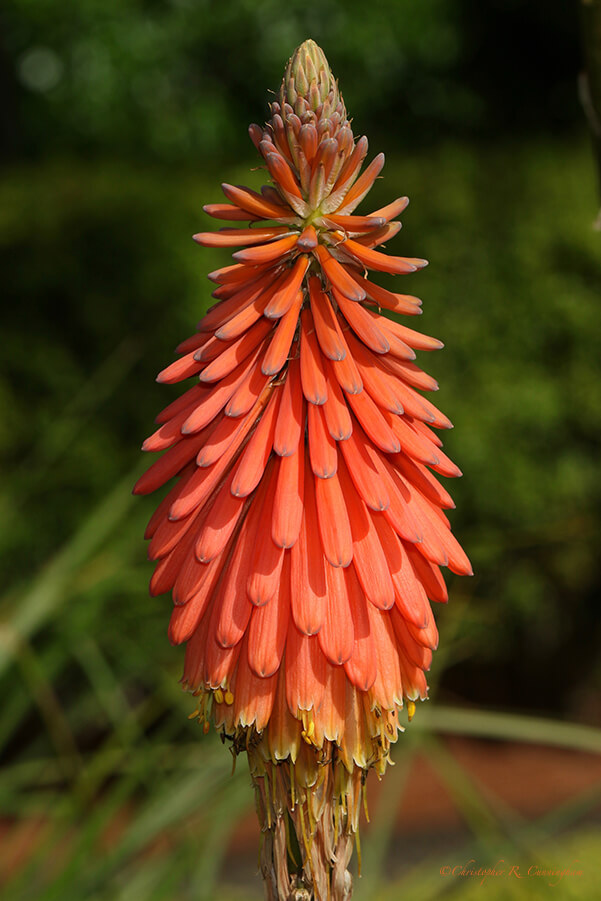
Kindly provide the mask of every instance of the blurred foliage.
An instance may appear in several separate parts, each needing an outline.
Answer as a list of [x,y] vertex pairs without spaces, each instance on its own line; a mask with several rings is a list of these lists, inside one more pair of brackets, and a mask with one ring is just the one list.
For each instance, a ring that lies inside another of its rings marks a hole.
[[[387,793],[364,845],[367,878],[357,899],[472,897],[480,885],[441,885],[436,851],[399,871],[393,837],[395,816],[414,752],[426,753],[471,827],[465,855],[523,854],[528,862],[563,860],[572,844],[585,867],[587,880],[562,886],[563,897],[596,898],[600,833],[578,824],[599,805],[599,786],[533,824],[492,802],[448,754],[437,735],[448,732],[593,750],[601,741],[591,726],[601,715],[599,578],[601,389],[598,317],[599,237],[589,228],[596,210],[595,181],[576,98],[577,21],[568,3],[387,0],[368,9],[356,0],[325,0],[321,3],[190,0],[7,0],[1,11],[0,78],[4,171],[0,178],[0,262],[6,274],[0,352],[1,563],[0,632],[0,814],[2,899],[149,901],[259,898],[259,883],[248,884],[252,867],[220,874],[231,830],[252,801],[244,767],[230,780],[230,759],[215,737],[202,739],[186,718],[193,706],[177,685],[183,651],[170,649],[164,634],[170,601],[146,597],[149,570],[141,536],[155,501],[131,498],[130,489],[143,464],[137,451],[157,412],[179,392],[152,382],[211,301],[206,272],[227,262],[227,252],[194,247],[188,236],[213,225],[201,204],[219,199],[219,182],[262,184],[245,124],[264,118],[267,85],[277,89],[286,57],[308,35],[323,43],[359,131],[389,160],[372,193],[374,208],[406,192],[413,201],[390,251],[429,258],[431,267],[402,284],[424,298],[424,317],[409,324],[443,339],[448,348],[419,362],[441,381],[436,402],[456,423],[444,446],[467,475],[449,486],[458,504],[451,522],[474,562],[475,579],[453,580],[450,608],[436,611],[442,636],[430,679],[434,703],[403,736]],[[490,712],[495,707],[545,715],[546,719]],[[506,883],[486,885],[490,897],[507,898]]]
[[[392,0],[371,5],[368,16],[362,0],[322,0],[319,4],[288,0],[284,11],[279,0],[109,0],[63,0],[6,0],[2,12],[6,77],[4,110],[9,149],[32,156],[76,149],[85,153],[102,151],[139,158],[204,160],[208,154],[247,152],[244,123],[264,116],[266,88],[278,89],[285,59],[308,35],[325,47],[358,126],[374,139],[386,134],[408,148],[445,134],[506,135],[516,130],[565,129],[580,116],[573,86],[577,59],[577,19],[562,0],[533,0],[527,4],[497,0],[484,4],[471,0],[430,0],[426,3]],[[530,49],[535,42],[538,56],[534,62]]]

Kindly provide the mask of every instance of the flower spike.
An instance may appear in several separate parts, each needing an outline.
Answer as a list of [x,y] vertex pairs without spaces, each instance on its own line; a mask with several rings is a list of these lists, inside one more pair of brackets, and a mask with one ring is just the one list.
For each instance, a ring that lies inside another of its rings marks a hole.
[[222,185],[227,202],[205,205],[206,213],[227,223],[219,230],[193,236],[200,246],[233,248],[233,263],[209,274],[216,303],[177,350],[179,357],[159,374],[161,384],[193,379],[193,385],[157,417],[158,430],[145,441],[144,451],[164,451],[133,489],[141,495],[176,480],[148,524],[149,557],[157,562],[150,593],[172,592],[174,604],[168,635],[173,644],[187,642],[183,685],[198,700],[196,715],[206,731],[212,721],[236,754],[247,752],[263,837],[260,865],[269,901],[297,898],[344,901],[352,895],[352,880],[347,868],[358,828],[363,786],[370,770],[383,776],[403,721],[413,719],[416,701],[427,697],[426,675],[438,637],[429,602],[448,600],[440,566],[471,575],[471,565],[452,533],[444,511],[455,505],[433,473],[454,477],[461,473],[442,451],[436,430],[451,428],[451,423],[422,393],[438,386],[414,361],[417,352],[439,349],[442,343],[380,314],[382,309],[407,316],[421,313],[419,299],[385,289],[371,281],[369,269],[400,275],[421,269],[427,261],[384,254],[379,247],[398,233],[406,196],[370,213],[355,212],[383,168],[382,153],[365,166],[367,138],[355,141],[340,92],[322,49],[309,39],[292,56],[266,126],[252,125],[248,131],[272,182],[259,193],[242,186]]

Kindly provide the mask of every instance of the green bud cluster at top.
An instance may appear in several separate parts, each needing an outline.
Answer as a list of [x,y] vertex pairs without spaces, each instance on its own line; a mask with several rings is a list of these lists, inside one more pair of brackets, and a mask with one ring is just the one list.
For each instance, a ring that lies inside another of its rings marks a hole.
[[301,116],[309,110],[314,112],[322,105],[321,118],[328,118],[333,112],[338,112],[342,120],[346,118],[346,112],[343,101],[323,50],[313,40],[308,39],[295,52],[288,63],[279,94],[280,109],[284,112],[286,103],[293,109],[296,115]]

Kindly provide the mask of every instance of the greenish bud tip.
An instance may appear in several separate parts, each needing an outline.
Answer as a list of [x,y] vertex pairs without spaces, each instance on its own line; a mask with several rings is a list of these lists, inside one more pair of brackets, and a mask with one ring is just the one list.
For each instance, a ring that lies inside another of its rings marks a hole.
[[313,40],[308,39],[298,47],[288,62],[280,93],[280,100],[282,107],[285,102],[295,108],[299,98],[305,99],[311,109],[315,110],[331,96],[330,104],[332,109],[336,108],[340,100],[337,83],[332,73],[323,50]]

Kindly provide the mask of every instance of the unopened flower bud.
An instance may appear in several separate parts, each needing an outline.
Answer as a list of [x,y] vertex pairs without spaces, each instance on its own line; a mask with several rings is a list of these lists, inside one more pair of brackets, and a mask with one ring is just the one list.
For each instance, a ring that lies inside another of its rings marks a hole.
[[314,112],[327,101],[329,109],[334,112],[342,101],[339,93],[337,83],[331,71],[323,50],[314,41],[309,39],[299,46],[289,61],[286,69],[279,96],[281,108],[287,103],[296,110],[299,97],[306,102],[309,109]]

